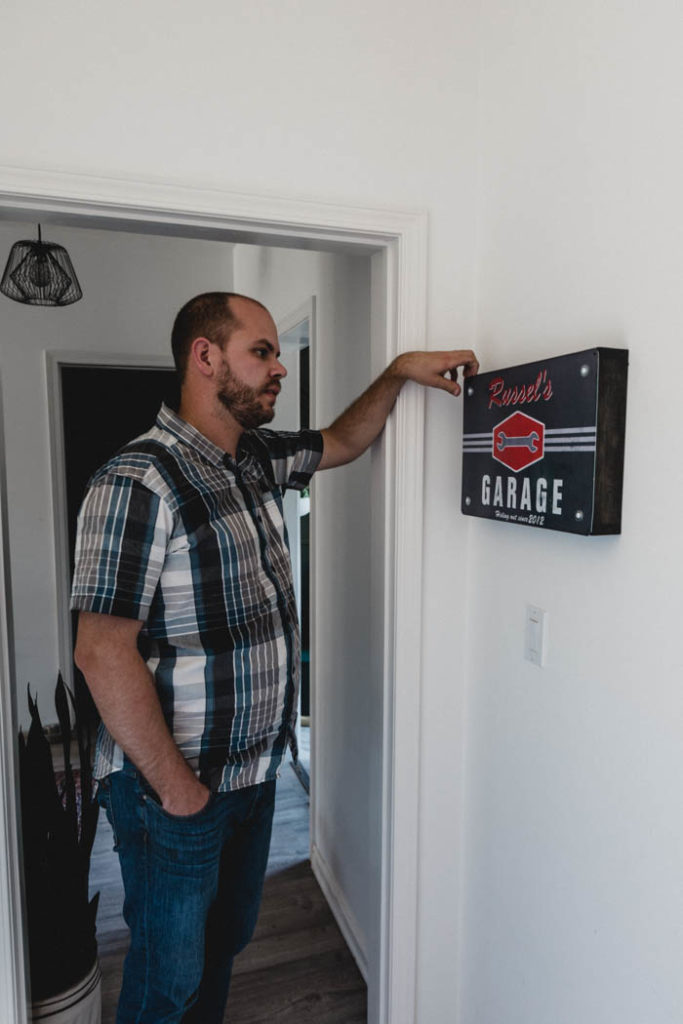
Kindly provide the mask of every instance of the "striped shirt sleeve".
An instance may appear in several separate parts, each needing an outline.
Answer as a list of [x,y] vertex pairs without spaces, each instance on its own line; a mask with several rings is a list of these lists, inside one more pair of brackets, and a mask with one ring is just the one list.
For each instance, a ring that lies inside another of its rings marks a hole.
[[154,596],[165,559],[167,543],[172,531],[172,515],[164,501],[137,480],[109,472],[97,480],[90,488],[79,512],[75,556],[75,569],[71,600],[72,609],[112,615],[144,621]]
[[265,430],[258,431],[259,438],[265,445],[272,468],[274,482],[283,487],[301,490],[307,486],[320,461],[323,451],[323,442],[322,435],[318,430],[306,430],[292,432]]

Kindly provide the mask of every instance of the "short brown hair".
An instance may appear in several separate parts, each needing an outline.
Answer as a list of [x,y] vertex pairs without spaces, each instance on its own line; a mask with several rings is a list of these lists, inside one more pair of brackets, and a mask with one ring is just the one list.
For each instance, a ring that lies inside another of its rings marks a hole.
[[175,318],[171,336],[171,344],[175,365],[181,385],[185,377],[191,344],[195,338],[205,337],[214,343],[224,347],[232,332],[240,326],[241,322],[231,308],[231,299],[242,299],[266,309],[258,300],[234,292],[209,292],[195,296],[182,307]]

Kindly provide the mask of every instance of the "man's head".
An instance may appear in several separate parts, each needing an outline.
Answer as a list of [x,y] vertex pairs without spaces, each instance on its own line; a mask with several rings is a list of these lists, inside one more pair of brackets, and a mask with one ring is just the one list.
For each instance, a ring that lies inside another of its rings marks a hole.
[[196,338],[204,336],[218,345],[225,345],[235,327],[239,325],[240,321],[233,308],[233,304],[246,303],[265,309],[258,301],[236,293],[226,292],[207,292],[199,295],[188,301],[180,310],[175,319],[172,331],[171,342],[174,361],[181,385],[184,381],[192,342]]
[[258,301],[237,293],[213,292],[200,295],[189,301],[177,314],[172,333],[172,348],[183,391],[186,397],[192,392],[193,397],[212,397],[246,430],[270,421],[275,413],[274,406],[280,387],[280,379],[286,375],[286,369],[279,361],[280,352],[276,326],[266,308]]

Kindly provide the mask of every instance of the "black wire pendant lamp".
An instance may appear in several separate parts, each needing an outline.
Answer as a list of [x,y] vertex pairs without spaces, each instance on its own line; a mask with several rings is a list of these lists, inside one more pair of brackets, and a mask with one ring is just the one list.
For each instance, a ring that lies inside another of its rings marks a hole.
[[16,242],[12,247],[0,286],[0,292],[12,299],[23,304],[46,306],[64,306],[78,301],[82,296],[82,291],[70,258],[65,248],[57,244],[43,241],[39,224],[37,241],[23,240]]

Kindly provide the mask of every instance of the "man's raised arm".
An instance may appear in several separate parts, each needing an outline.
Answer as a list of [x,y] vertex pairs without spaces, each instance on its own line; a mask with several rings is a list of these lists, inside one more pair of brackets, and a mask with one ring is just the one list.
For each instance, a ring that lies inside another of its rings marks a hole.
[[198,780],[180,752],[169,731],[164,719],[152,676],[137,648],[137,637],[143,622],[116,616],[80,611],[74,660],[83,673],[106,728],[158,794],[163,806],[169,813],[182,816],[193,814],[201,810],[208,800],[208,790]]
[[463,368],[465,378],[475,375],[480,367],[472,350],[449,351],[423,351],[409,352],[399,355],[361,396],[327,428],[322,430],[324,449],[319,469],[328,469],[351,462],[365,451],[379,435],[404,383],[409,379],[422,385],[441,389],[457,396],[462,391],[457,381],[458,369]]

